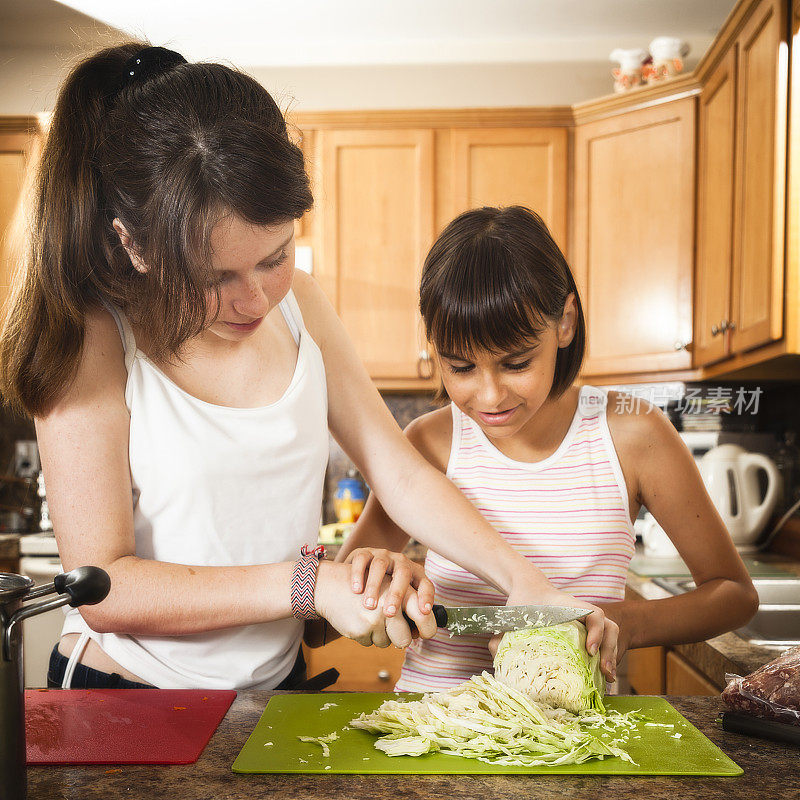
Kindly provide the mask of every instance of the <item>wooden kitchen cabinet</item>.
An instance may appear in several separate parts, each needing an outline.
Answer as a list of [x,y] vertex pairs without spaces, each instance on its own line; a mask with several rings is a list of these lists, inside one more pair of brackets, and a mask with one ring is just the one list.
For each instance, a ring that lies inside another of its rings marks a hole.
[[694,366],[703,366],[778,340],[783,336],[784,245],[786,186],[786,129],[788,94],[788,71],[785,6],[781,0],[762,0],[754,6],[742,28],[714,68],[705,76],[700,101],[698,155],[698,210]]
[[[306,169],[310,179],[312,195],[314,194],[315,162],[315,131],[311,130],[305,131],[289,122],[287,126],[291,140],[303,151]],[[312,245],[313,230],[314,208],[304,214],[300,219],[295,221],[295,235],[296,245]]]
[[[564,107],[311,112],[295,115],[313,174],[316,208],[297,226],[301,243],[314,245],[314,273],[337,310],[378,388],[427,391],[437,385],[416,304],[420,263],[437,233],[458,213],[475,206],[525,204],[541,214],[573,266],[587,320],[587,351],[581,377],[594,383],[795,376],[800,356],[800,217],[800,79],[790,82],[795,101],[789,109],[788,7],[792,5],[792,36],[800,25],[796,0],[739,0],[695,71],[655,85]],[[792,51],[793,72],[800,71],[799,47]],[[786,215],[788,138],[788,236]]]
[[431,367],[418,310],[417,293],[422,262],[434,238],[434,134],[432,129],[317,130],[316,135],[315,187],[318,210],[314,223],[315,275],[337,311],[370,375],[377,381],[387,380],[421,382],[431,377]]
[[627,671],[627,678],[633,693],[643,695],[661,695],[665,693],[665,648],[660,646],[632,649],[626,653]]
[[5,305],[19,256],[21,243],[20,237],[24,235],[20,206],[22,199],[22,192],[30,159],[35,156],[38,140],[37,119],[28,117],[0,117],[0,309]]
[[785,38],[785,3],[781,0],[761,0],[738,40],[736,189],[734,207],[734,250],[732,298],[732,317],[729,327],[732,353],[747,350],[780,338],[782,331],[786,165],[786,120],[788,97],[788,68]]
[[587,350],[583,373],[587,376],[678,370],[691,367],[692,287],[694,249],[695,145],[695,97],[687,97],[640,109],[635,108],[576,126],[575,132],[574,217],[574,250],[572,260],[587,319]]
[[340,676],[336,684],[328,688],[328,691],[391,692],[399,677],[404,658],[405,651],[392,646],[386,648],[366,647],[350,639],[340,638],[320,648],[310,648],[303,646],[308,676],[312,677],[332,667],[339,671]]
[[721,692],[708,678],[682,657],[674,651],[666,652],[665,664],[666,684],[666,694],[684,696],[718,696]]
[[727,356],[727,337],[721,333],[722,321],[730,318],[732,270],[734,177],[736,98],[736,48],[735,44],[709,77],[699,99],[698,120],[698,194],[696,271],[695,275],[694,360],[696,365],[708,364]]
[[661,646],[633,649],[626,654],[627,668],[627,679],[633,693],[643,695],[692,695],[715,696],[720,694],[720,690],[700,671],[675,651]]
[[484,206],[522,205],[532,209],[542,217],[562,250],[566,253],[567,239],[568,153],[568,131],[563,128],[548,128],[454,129],[451,134],[452,151],[453,217],[469,209]]

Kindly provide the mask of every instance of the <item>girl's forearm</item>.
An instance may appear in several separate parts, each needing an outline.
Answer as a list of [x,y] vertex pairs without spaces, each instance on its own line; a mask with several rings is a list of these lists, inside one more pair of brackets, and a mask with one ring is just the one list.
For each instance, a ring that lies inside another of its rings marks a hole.
[[237,567],[212,567],[192,566],[142,559],[132,556],[124,556],[102,567],[111,575],[111,590],[107,598],[99,605],[81,607],[81,614],[94,631],[141,635],[182,636],[237,626],[271,621],[291,617],[290,585],[293,562]]
[[625,642],[625,649],[659,645],[680,644],[702,641],[741,626],[751,618],[757,607],[757,601],[749,588],[733,580],[720,578],[708,581],[691,592],[669,598],[654,600],[627,600],[609,603],[598,603],[608,617],[619,624],[621,641]]
[[521,554],[513,549],[448,478],[424,461],[425,469],[408,470],[408,477],[395,483],[388,492],[374,489],[386,512],[402,530],[448,559],[460,565],[505,594],[511,594],[520,584],[533,591],[540,585],[543,591],[554,591],[544,574]]

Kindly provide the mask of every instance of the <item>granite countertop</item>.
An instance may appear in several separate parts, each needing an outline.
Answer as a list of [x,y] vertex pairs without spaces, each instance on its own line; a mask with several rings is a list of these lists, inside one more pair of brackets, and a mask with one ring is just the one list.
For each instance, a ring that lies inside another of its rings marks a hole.
[[273,692],[241,692],[196,764],[169,766],[30,767],[29,772],[29,798],[87,800],[123,797],[132,799],[161,797],[251,800],[255,797],[307,798],[311,800],[378,799],[400,797],[413,799],[450,800],[454,797],[506,800],[530,800],[579,797],[583,800],[606,800],[610,797],[666,799],[676,797],[728,800],[800,796],[800,761],[797,747],[721,731],[713,722],[723,705],[719,698],[695,697],[669,697],[669,702],[745,770],[743,776],[722,778],[694,777],[551,776],[496,776],[288,775],[241,775],[231,772],[232,763],[254,727]]

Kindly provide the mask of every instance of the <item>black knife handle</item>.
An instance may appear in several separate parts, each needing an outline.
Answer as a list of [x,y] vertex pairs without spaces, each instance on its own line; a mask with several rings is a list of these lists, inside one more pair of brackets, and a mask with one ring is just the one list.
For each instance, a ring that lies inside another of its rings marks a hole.
[[721,717],[723,730],[731,732],[799,745],[800,745],[800,727],[787,723],[772,721],[737,712],[723,711]]
[[446,607],[435,603],[432,607],[432,612],[439,628],[447,628],[448,618]]
[[[446,628],[447,626],[448,619],[446,607],[435,603],[432,607],[432,611],[438,628]],[[415,625],[411,619],[403,611],[403,615],[411,627],[412,625],[412,631],[415,630]]]

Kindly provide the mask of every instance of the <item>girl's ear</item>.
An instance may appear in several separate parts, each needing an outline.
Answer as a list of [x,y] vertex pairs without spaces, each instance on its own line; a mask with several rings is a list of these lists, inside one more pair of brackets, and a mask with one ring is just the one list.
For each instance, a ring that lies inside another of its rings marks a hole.
[[112,223],[114,229],[119,236],[121,243],[129,256],[134,267],[137,271],[143,274],[149,270],[139,256],[133,245],[132,239],[121,221],[116,217]]
[[565,301],[564,308],[561,318],[558,323],[557,331],[558,347],[561,348],[568,346],[574,337],[575,333],[577,318],[577,308],[574,293],[570,293]]

